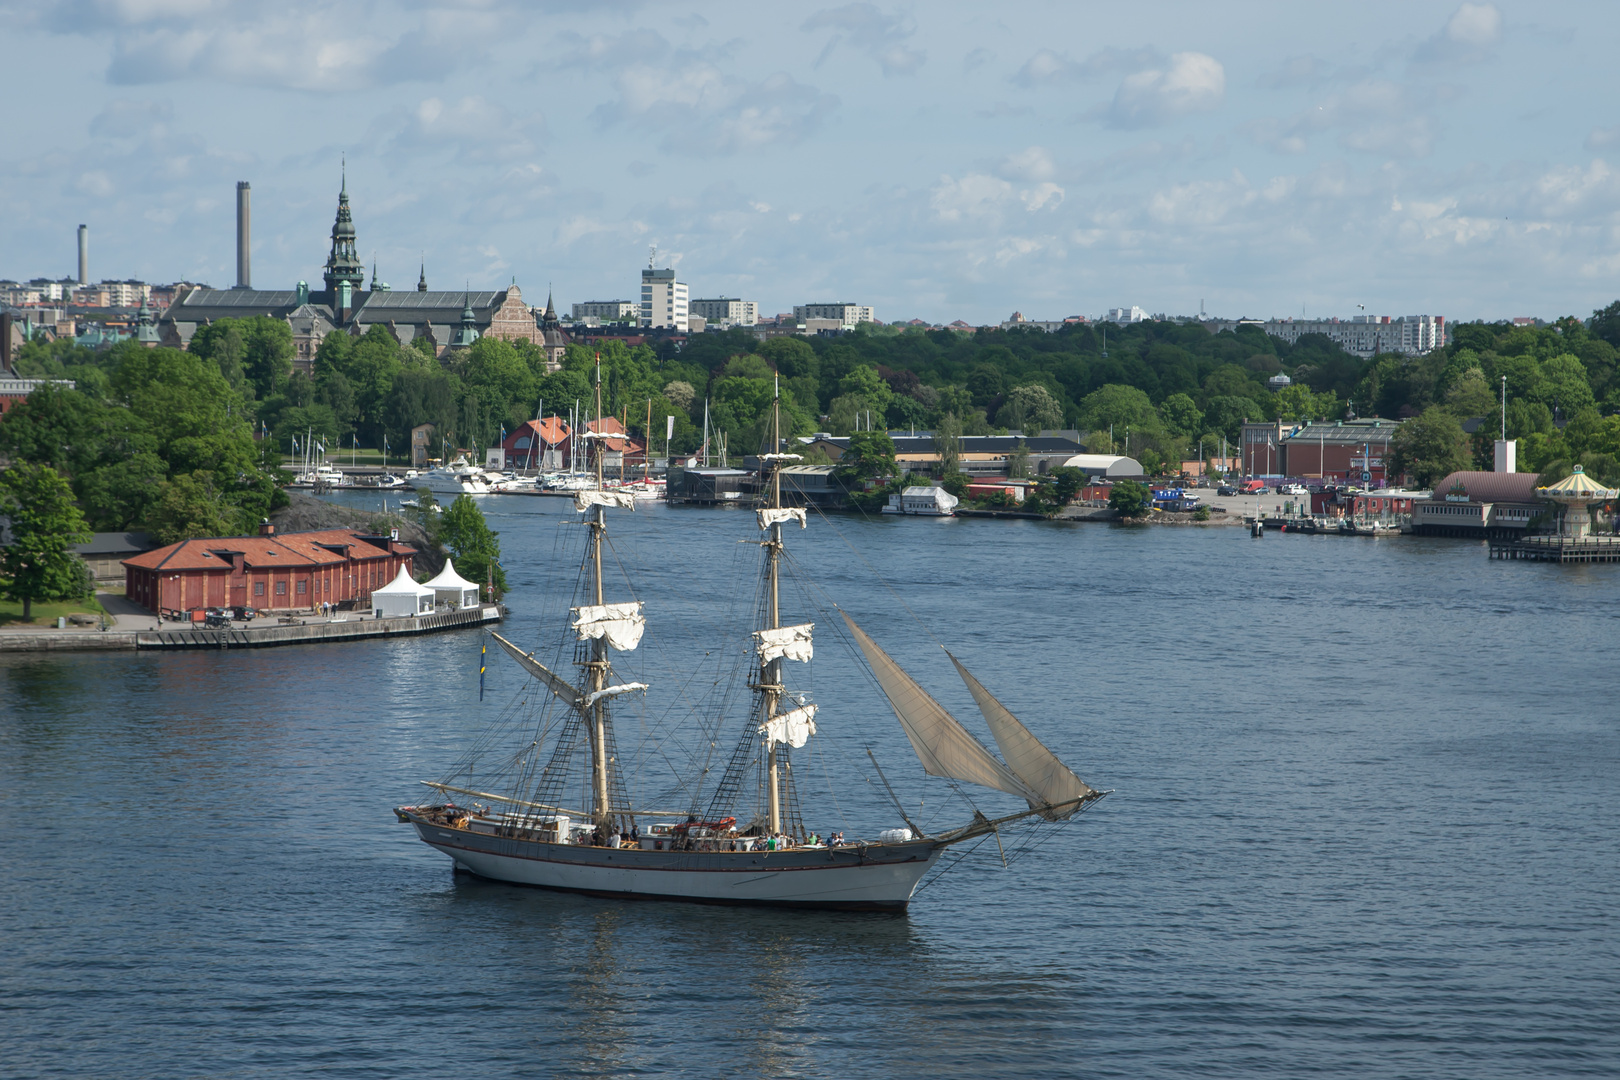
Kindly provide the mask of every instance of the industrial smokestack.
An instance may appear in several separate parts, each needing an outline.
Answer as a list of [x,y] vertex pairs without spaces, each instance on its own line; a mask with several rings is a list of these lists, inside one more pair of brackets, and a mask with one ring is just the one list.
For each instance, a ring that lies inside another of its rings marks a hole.
[[251,289],[250,249],[251,216],[250,199],[250,184],[244,180],[237,183],[237,282],[235,287],[239,289]]
[[78,229],[78,284],[83,285],[88,284],[88,229],[86,224],[79,224]]

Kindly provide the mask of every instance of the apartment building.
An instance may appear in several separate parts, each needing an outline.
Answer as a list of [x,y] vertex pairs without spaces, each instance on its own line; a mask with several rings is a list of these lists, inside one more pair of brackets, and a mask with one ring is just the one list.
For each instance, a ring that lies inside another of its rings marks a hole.
[[722,297],[710,299],[692,299],[689,305],[690,315],[701,317],[709,322],[726,323],[736,326],[755,326],[759,321],[757,302]]
[[689,328],[689,293],[687,284],[679,281],[673,268],[657,269],[649,268],[642,271],[640,311],[640,326],[650,328],[666,328],[686,332]]
[[813,320],[834,320],[846,327],[852,327],[860,323],[875,322],[873,307],[846,302],[841,303],[813,303],[802,305],[795,305],[793,313],[794,319],[797,323],[806,324]]

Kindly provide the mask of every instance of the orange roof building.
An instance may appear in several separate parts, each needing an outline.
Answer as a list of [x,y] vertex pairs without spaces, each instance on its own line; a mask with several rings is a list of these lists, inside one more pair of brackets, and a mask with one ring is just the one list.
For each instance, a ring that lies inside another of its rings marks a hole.
[[190,539],[149,551],[123,561],[126,574],[126,598],[157,614],[174,616],[209,607],[250,607],[271,611],[316,609],[321,603],[366,602],[372,590],[389,584],[402,566],[410,568],[418,549],[391,536],[379,536],[348,529],[279,534],[267,522],[257,537]]

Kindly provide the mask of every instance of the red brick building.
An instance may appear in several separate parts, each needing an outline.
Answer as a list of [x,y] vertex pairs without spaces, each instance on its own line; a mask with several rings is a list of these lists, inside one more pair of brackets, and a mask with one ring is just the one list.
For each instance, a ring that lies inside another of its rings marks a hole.
[[207,607],[247,606],[271,611],[312,609],[323,602],[368,601],[371,591],[392,581],[401,566],[410,567],[418,550],[389,536],[376,536],[353,530],[326,530],[276,535],[268,524],[260,536],[186,540],[124,560],[127,598],[157,614],[176,614]]

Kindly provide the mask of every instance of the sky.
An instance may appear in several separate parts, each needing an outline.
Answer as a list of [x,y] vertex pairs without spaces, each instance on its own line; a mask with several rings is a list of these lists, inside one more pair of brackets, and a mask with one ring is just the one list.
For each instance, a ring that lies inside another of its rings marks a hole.
[[1576,2],[1137,3],[708,3],[151,0],[0,0],[0,94],[9,105],[0,166],[0,279],[75,274],[77,224],[90,226],[92,277],[234,284],[234,184],[252,183],[254,286],[320,285],[344,159],[360,251],[395,288],[413,288],[423,261],[431,288],[494,289],[516,281],[530,300],[636,299],[651,249],[701,296],[753,298],[767,316],[810,301],[872,304],[880,321],[1055,319],[1137,304],[1151,313],[1268,317],[1437,314],[1455,320],[1585,314],[1620,297],[1620,163],[1620,68],[1612,62],[1620,5]]

